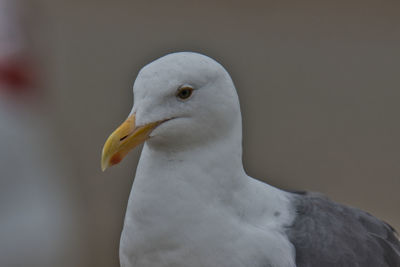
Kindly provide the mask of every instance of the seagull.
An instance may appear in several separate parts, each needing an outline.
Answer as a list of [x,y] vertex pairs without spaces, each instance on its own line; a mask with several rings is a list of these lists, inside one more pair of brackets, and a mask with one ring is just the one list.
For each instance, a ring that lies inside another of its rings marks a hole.
[[248,176],[244,170],[242,162],[242,127],[240,106],[234,83],[225,68],[214,60],[204,55],[191,52],[179,52],[166,55],[150,63],[140,70],[133,87],[134,105],[126,121],[111,134],[104,144],[101,162],[102,170],[119,163],[134,147],[144,143],[128,204],[120,244],[120,263],[122,267],[160,266],[277,267],[369,267],[400,266],[400,242],[394,229],[384,222],[361,210],[336,203],[317,193],[284,191]]

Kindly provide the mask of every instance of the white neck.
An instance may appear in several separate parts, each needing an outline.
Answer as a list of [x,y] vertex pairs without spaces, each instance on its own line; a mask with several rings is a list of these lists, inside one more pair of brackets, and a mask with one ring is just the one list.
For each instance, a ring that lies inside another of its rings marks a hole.
[[[159,264],[157,256],[166,257],[171,254],[171,249],[178,254],[169,261],[175,264],[165,266],[182,266],[178,260],[191,254],[197,245],[213,244],[206,252],[208,262],[199,265],[200,259],[194,259],[192,266],[213,266],[217,262],[217,266],[242,266],[242,262],[248,262],[258,257],[265,257],[265,249],[269,250],[271,263],[279,262],[278,251],[284,246],[291,250],[289,242],[283,237],[271,233],[280,232],[280,227],[291,220],[288,199],[282,191],[248,177],[242,168],[241,131],[233,131],[216,142],[189,150],[166,152],[148,144],[144,145],[127,209],[124,228],[121,240],[121,262],[130,263],[122,266],[152,266]],[[242,258],[225,259],[236,249],[249,250],[249,254],[244,254]],[[291,266],[292,254],[287,257],[290,264],[283,266]],[[239,238],[240,242],[226,245]],[[145,262],[136,262],[135,259],[141,259]],[[150,265],[145,265],[146,261],[152,261]],[[279,217],[275,216],[279,210]]]
[[191,199],[195,196],[201,198],[205,201],[213,201],[217,198],[223,198],[235,192],[235,188],[241,188],[247,177],[243,169],[242,160],[241,140],[240,131],[232,131],[229,135],[205,146],[198,146],[187,150],[175,151],[160,149],[147,143],[144,145],[137,171],[134,184],[134,191],[141,190],[146,190],[146,192],[154,192],[159,200],[165,202],[166,199],[170,199],[174,195],[186,196]]

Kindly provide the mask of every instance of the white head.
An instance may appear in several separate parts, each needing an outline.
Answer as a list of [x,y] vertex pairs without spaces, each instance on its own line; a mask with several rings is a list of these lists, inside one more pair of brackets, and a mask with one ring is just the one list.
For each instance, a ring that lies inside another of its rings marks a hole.
[[208,57],[197,53],[181,52],[167,55],[154,61],[143,68],[139,73],[133,87],[134,97],[134,105],[131,113],[127,120],[109,137],[103,149],[103,156],[102,161],[103,169],[118,162],[134,147],[147,140],[148,144],[156,149],[181,150],[190,149],[225,138],[234,134],[237,141],[241,144],[241,119],[239,103],[234,85],[228,73],[219,63]]

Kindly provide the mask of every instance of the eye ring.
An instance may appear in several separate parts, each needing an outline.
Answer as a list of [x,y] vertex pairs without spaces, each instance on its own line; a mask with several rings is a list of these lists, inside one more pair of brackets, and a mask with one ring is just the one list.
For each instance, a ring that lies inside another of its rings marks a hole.
[[186,100],[191,97],[192,94],[194,89],[192,87],[185,85],[179,88],[176,94],[177,97],[182,100]]

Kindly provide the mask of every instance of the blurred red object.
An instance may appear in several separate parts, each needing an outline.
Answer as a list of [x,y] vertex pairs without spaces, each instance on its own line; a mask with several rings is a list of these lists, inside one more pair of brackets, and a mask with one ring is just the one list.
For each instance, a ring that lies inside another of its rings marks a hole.
[[19,95],[33,92],[32,89],[36,87],[35,77],[31,60],[25,58],[19,57],[12,57],[6,59],[0,60],[0,89],[4,90],[8,93],[15,95]]
[[27,24],[24,18],[23,2],[16,0],[0,0],[0,94],[6,94],[18,99],[25,98],[34,96],[33,89],[37,87],[37,76],[35,72],[35,65],[32,59],[31,49],[27,31]]

